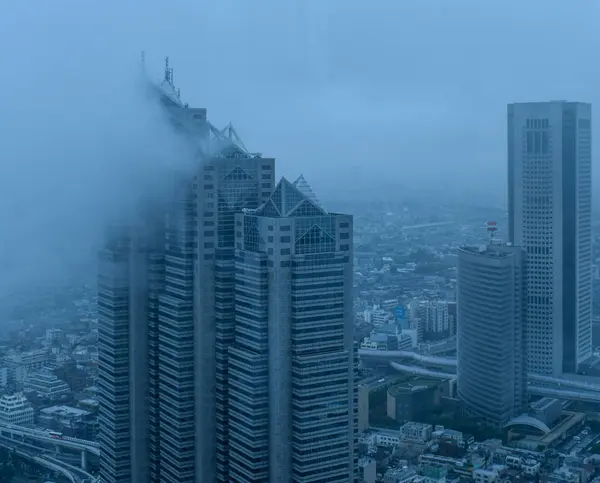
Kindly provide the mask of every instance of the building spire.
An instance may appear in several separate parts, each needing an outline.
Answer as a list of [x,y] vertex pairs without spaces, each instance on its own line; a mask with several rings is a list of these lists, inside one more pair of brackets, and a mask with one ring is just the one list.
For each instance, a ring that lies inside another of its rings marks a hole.
[[171,84],[171,70],[169,67],[169,58],[167,55],[165,58],[165,64],[164,79],[167,83]]

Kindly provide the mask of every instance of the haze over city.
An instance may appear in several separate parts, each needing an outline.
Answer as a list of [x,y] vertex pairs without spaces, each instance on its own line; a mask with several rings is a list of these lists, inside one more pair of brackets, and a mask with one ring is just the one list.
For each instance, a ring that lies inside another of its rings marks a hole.
[[0,483],[600,483],[600,226],[593,193],[600,180],[592,148],[599,132],[593,120],[600,98],[599,40],[600,0],[180,0],[176,2],[115,0],[0,0],[0,417]]
[[[324,198],[337,199],[351,193],[368,199],[384,192],[392,196],[430,189],[457,196],[490,196],[495,204],[505,203],[505,104],[526,99],[578,99],[594,103],[599,97],[600,71],[594,59],[600,5],[593,1],[570,2],[541,0],[497,2],[463,1],[380,1],[368,6],[355,0],[321,2],[282,1],[166,2],[136,2],[6,1],[0,6],[0,56],[5,74],[0,78],[2,163],[0,167],[2,240],[2,266],[40,254],[34,272],[55,271],[97,239],[102,220],[121,210],[139,186],[145,186],[155,167],[175,163],[166,132],[138,91],[139,55],[145,49],[150,76],[161,77],[164,56],[169,54],[184,101],[207,107],[211,120],[220,127],[232,121],[250,149],[278,157],[278,173],[293,176],[302,171]],[[24,269],[22,263],[17,271],[2,270],[3,286]]]

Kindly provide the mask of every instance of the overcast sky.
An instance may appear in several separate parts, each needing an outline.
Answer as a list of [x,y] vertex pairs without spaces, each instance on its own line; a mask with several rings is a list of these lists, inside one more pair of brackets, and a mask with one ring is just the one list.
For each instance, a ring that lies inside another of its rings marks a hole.
[[171,139],[155,110],[136,95],[140,51],[145,50],[149,72],[159,79],[165,55],[169,55],[184,100],[197,107],[207,107],[212,122],[221,126],[232,120],[248,148],[277,158],[277,172],[293,178],[302,172],[322,199],[341,197],[349,190],[368,189],[377,197],[385,187],[490,192],[502,198],[505,188],[505,103],[516,101],[563,99],[600,103],[600,63],[598,59],[600,4],[597,0],[253,0],[27,0],[0,1],[0,215],[3,259],[9,254],[13,265],[35,251],[40,259],[27,272],[43,271],[42,263],[64,264],[64,259],[38,247],[52,245],[66,252],[69,235],[78,249],[89,246],[80,242],[82,232],[94,239],[101,220],[116,213],[142,188],[154,187],[162,172],[178,161]]

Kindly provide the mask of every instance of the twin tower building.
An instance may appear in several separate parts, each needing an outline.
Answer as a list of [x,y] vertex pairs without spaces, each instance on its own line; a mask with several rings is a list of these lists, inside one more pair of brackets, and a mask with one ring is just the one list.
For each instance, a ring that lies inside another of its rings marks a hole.
[[275,160],[248,152],[232,130],[218,131],[206,120],[206,111],[182,105],[168,76],[157,94],[177,131],[197,149],[198,167],[192,178],[178,181],[171,197],[140,213],[139,219],[113,231],[100,255],[99,288],[99,373],[101,476],[103,483],[320,482],[356,481],[357,453],[355,372],[357,360],[353,342],[352,283],[352,216],[327,212],[302,176],[292,183],[284,178],[275,185]]
[[591,220],[591,105],[555,100],[554,102],[512,104],[508,106],[508,244],[492,240],[488,246],[480,248],[464,247],[459,250],[458,271],[458,392],[466,411],[500,427],[525,409],[526,378],[529,374],[555,377],[577,373],[592,354],[592,243]]

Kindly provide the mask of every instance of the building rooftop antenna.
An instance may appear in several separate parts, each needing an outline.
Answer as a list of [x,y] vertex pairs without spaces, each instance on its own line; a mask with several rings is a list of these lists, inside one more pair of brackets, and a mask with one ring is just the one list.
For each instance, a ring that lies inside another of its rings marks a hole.
[[164,80],[169,83],[170,83],[170,79],[171,71],[169,67],[169,58],[167,55],[165,58],[165,65]]
[[487,231],[490,237],[490,244],[494,244],[496,240],[495,239],[495,234],[498,229],[496,221],[488,221],[486,225],[487,225]]

